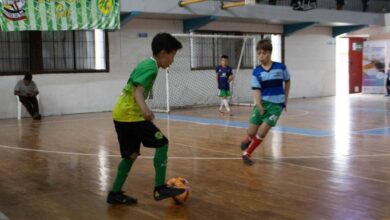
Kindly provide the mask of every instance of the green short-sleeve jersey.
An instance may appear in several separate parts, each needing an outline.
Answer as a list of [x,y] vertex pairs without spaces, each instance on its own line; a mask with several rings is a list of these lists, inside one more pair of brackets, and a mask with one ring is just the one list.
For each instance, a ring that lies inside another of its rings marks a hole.
[[152,88],[158,73],[158,69],[156,61],[152,58],[148,58],[148,59],[141,61],[136,67],[131,74],[129,79],[126,85],[123,89],[121,94],[118,98],[113,110],[112,114],[115,121],[124,122],[130,122],[145,121],[141,110],[135,99],[135,90],[138,85],[144,87],[144,96],[146,100]]

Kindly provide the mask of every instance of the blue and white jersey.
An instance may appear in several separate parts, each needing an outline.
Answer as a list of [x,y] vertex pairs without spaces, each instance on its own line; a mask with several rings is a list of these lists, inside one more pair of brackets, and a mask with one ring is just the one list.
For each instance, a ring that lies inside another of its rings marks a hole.
[[229,81],[230,80],[228,80],[231,75],[233,75],[232,68],[229,66],[226,67],[218,66],[217,65],[216,70],[218,82],[218,89],[223,90],[230,90]]
[[386,77],[389,82],[390,80],[390,68],[387,72],[386,76],[388,77]]
[[260,89],[262,94],[262,100],[273,103],[278,104],[284,104],[285,100],[284,81],[290,80],[290,76],[288,71],[285,65],[277,62],[273,62],[271,67],[269,70],[265,70],[261,65],[257,67],[253,70],[252,79],[251,85],[253,90]]

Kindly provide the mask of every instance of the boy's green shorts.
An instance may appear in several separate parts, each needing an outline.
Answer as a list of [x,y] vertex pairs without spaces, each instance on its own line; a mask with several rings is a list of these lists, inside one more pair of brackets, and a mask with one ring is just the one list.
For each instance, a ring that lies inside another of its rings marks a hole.
[[228,90],[221,90],[223,89],[219,90],[218,95],[220,97],[230,97],[231,96],[231,92]]
[[263,122],[274,128],[281,114],[283,109],[282,105],[278,104],[270,103],[271,102],[262,101],[262,104],[264,109],[264,113],[262,116],[258,110],[257,106],[254,106],[251,117],[250,116],[249,122],[252,124],[257,125],[261,125]]

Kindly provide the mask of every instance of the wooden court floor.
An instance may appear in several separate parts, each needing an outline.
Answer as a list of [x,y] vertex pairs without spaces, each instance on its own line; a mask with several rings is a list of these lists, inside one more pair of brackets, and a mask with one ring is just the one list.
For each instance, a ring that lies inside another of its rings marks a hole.
[[78,220],[83,219],[278,219],[308,219],[312,220],[327,219],[390,219],[390,97],[354,95],[345,99],[327,98],[290,100],[287,112],[283,113],[278,124],[255,153],[256,162],[251,168],[243,165],[240,156],[239,144],[245,132],[244,128],[251,111],[251,107],[233,107],[234,117],[219,116],[215,108],[201,108],[174,111],[169,116],[162,114],[154,121],[170,139],[168,177],[182,176],[188,179],[192,186],[192,194],[185,205],[177,206],[170,200],[155,202],[152,197],[154,173],[152,161],[153,150],[142,148],[142,156],[135,163],[124,188],[127,193],[138,198],[140,204],[133,206],[111,206],[105,203],[106,195],[110,188],[120,159],[116,137],[110,113],[97,113],[47,117],[39,122],[24,117],[19,123],[16,119],[0,120],[0,212],[11,220],[38,219]]

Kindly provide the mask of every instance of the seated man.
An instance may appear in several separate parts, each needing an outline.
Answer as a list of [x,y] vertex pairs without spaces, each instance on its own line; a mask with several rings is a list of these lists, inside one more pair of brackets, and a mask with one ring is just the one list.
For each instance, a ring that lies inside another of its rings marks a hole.
[[29,113],[35,120],[39,120],[41,119],[41,115],[39,113],[39,108],[38,101],[36,97],[37,96],[39,92],[37,87],[34,81],[32,81],[32,74],[28,73],[24,75],[24,79],[19,81],[18,82],[15,87],[14,92],[15,95],[19,96],[19,100],[25,107]]

